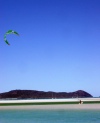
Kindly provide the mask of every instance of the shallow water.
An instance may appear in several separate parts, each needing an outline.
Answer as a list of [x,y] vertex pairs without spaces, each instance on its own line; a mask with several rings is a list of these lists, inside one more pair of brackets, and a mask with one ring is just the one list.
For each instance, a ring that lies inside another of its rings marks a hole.
[[0,110],[0,123],[100,123],[100,110]]

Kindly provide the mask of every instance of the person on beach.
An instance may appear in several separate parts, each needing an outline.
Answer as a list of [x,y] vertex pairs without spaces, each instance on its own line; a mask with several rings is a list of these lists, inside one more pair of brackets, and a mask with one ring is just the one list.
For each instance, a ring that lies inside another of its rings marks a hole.
[[80,100],[79,103],[80,104],[84,103]]

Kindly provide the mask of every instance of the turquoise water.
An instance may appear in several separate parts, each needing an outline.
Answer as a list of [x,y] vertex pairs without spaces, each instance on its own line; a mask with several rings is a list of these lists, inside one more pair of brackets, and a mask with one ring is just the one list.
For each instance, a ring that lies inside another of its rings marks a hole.
[[0,110],[0,123],[100,123],[100,110]]

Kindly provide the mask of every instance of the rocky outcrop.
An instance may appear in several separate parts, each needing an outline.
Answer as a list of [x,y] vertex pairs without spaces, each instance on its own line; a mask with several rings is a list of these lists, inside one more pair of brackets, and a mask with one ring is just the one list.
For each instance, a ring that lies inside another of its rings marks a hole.
[[70,93],[64,92],[54,92],[50,91],[48,92],[33,90],[12,90],[12,91],[1,93],[0,94],[0,99],[9,98],[26,99],[24,98],[37,99],[41,99],[56,98],[78,98],[76,97],[81,98],[92,97],[92,95],[82,90],[80,90],[73,92],[68,92]]

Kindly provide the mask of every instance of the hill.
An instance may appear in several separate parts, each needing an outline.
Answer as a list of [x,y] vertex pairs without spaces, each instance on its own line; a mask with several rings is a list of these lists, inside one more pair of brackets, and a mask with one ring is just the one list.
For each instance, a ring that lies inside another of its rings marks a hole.
[[12,91],[1,93],[0,94],[0,99],[11,98],[23,99],[27,98],[34,99],[46,99],[50,98],[48,99],[53,98],[78,98],[76,97],[81,98],[92,97],[92,95],[82,90],[80,90],[73,92],[68,92],[70,93],[64,92],[56,92],[48,91],[48,92],[33,90],[10,90]]

